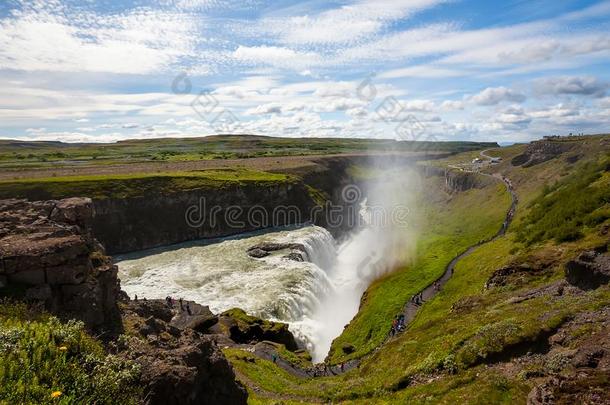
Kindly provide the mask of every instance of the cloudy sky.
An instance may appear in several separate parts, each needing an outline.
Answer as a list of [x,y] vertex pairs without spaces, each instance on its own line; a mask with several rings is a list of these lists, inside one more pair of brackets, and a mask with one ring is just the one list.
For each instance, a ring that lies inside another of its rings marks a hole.
[[282,0],[105,0],[101,1],[51,0],[38,1],[0,0],[0,138],[69,141],[110,141],[132,138],[198,136],[219,133],[248,133],[277,136],[350,137],[413,139],[524,141],[555,133],[597,133],[610,131],[610,1],[560,0],[508,0],[501,2],[474,0],[362,0],[289,2]]

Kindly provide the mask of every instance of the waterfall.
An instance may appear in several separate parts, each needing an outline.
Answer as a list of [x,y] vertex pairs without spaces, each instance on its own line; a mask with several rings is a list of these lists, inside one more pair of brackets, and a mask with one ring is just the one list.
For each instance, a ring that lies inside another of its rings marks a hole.
[[[216,313],[238,307],[255,316],[288,323],[296,338],[310,350],[314,347],[309,319],[321,304],[321,300],[333,292],[333,286],[327,272],[335,263],[337,248],[334,238],[326,229],[315,226],[307,226],[297,229],[278,230],[240,235],[242,237],[190,242],[117,257],[122,288],[131,296],[136,295],[149,298],[180,297],[210,306],[211,310]],[[300,262],[286,258],[286,251],[275,252],[258,260],[247,255],[247,248],[263,242],[282,243],[296,243],[302,245],[305,251],[303,255],[306,261]]]
[[[415,178],[403,171],[396,175],[390,176],[369,189],[360,212],[365,226],[338,247],[332,235],[323,227],[309,226],[247,234],[225,239],[197,241],[118,258],[119,275],[123,289],[130,295],[149,298],[180,297],[206,305],[215,313],[238,307],[255,316],[288,323],[293,334],[312,354],[314,361],[324,360],[332,342],[357,313],[361,296],[372,281],[404,262],[415,244],[412,215],[405,216],[403,203],[414,208],[413,199],[417,190],[407,183]],[[254,258],[247,254],[248,249],[259,244],[297,244],[303,247],[304,262],[289,259],[285,250],[274,251],[266,257]],[[380,214],[388,216],[385,220],[379,223]],[[405,230],[405,219],[409,219],[409,227]]]

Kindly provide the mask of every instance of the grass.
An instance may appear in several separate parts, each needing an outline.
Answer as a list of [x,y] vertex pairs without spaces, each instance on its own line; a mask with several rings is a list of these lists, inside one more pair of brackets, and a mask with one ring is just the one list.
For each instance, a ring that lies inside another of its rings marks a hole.
[[141,196],[153,193],[171,194],[176,192],[204,188],[221,188],[228,185],[238,185],[242,184],[265,185],[295,181],[289,175],[244,169],[226,169],[224,170],[210,170],[183,172],[171,172],[125,175],[121,174],[111,175],[52,177],[35,179],[13,180],[0,181],[0,198],[56,199],[72,196],[85,196],[98,199],[111,198],[125,198]]
[[[423,214],[426,218],[417,245],[418,255],[411,264],[373,283],[367,291],[367,297],[355,318],[340,336],[332,343],[329,361],[333,364],[360,357],[378,346],[386,337],[394,316],[413,295],[441,276],[451,259],[478,241],[488,238],[497,232],[503,220],[505,211],[510,204],[510,197],[502,185],[494,185],[484,189],[473,189],[455,196],[451,201],[440,202],[433,206],[429,205]],[[351,345],[356,349],[353,353],[345,354],[341,348],[346,345]],[[481,214],[477,216],[468,215],[470,210],[475,210]]]
[[[452,404],[523,403],[532,387],[532,381],[522,377],[523,373],[505,373],[500,365],[493,366],[499,359],[520,354],[518,350],[535,350],[547,336],[578,313],[600,309],[610,305],[610,287],[606,286],[576,295],[544,293],[534,294],[530,299],[514,299],[547,288],[563,278],[564,264],[580,252],[606,242],[598,231],[610,219],[582,227],[583,238],[560,242],[559,247],[554,240],[543,240],[529,246],[516,243],[516,223],[505,237],[483,245],[458,262],[453,276],[433,300],[426,302],[406,332],[389,342],[380,350],[365,358],[358,369],[340,376],[295,381],[293,377],[280,374],[272,364],[260,369],[256,364],[232,359],[233,365],[256,384],[280,395],[291,395],[323,401],[363,404],[377,403]],[[465,247],[495,232],[509,203],[507,194],[488,186],[484,191],[474,190],[456,195],[449,202],[439,198],[426,206],[427,224],[418,243],[418,256],[412,264],[376,282],[368,289],[361,311],[350,325],[334,343],[333,363],[349,358],[340,351],[342,344],[352,344],[360,354],[369,352],[375,339],[383,340],[393,316],[409,297],[442,272],[448,260]],[[582,165],[573,166],[558,158],[530,168],[512,168],[505,162],[497,167],[513,179],[520,198],[517,219],[527,218],[535,209],[535,200],[541,197],[544,182],[565,179],[555,191],[567,186],[576,178],[584,179],[579,167],[587,167],[587,161],[597,161],[598,153],[593,149],[586,151]],[[485,288],[485,283],[496,270],[510,263],[542,264],[542,270],[525,271],[502,287]],[[588,180],[588,187],[604,188],[607,183],[606,173]],[[522,145],[502,150],[503,158],[520,153]],[[586,328],[573,333],[585,337],[591,330]],[[599,204],[592,212],[600,210]]]
[[529,213],[520,224],[518,228],[517,240],[527,245],[552,239],[558,243],[575,240],[582,238],[586,227],[593,227],[610,218],[610,156],[598,162],[586,162],[568,176],[558,181],[552,186],[546,184],[541,191],[539,196],[532,201]]
[[102,404],[136,404],[141,393],[137,383],[139,379],[139,368],[136,363],[123,360],[115,356],[105,354],[100,343],[86,333],[82,322],[70,321],[62,324],[58,319],[36,311],[23,305],[4,300],[0,306],[0,403],[47,404],[93,403]]

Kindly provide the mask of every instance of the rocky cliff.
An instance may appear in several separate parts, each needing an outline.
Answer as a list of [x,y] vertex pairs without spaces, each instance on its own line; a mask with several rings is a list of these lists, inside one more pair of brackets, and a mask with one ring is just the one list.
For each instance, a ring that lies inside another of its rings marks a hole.
[[[222,237],[270,227],[312,222],[321,226],[327,226],[329,204],[339,208],[356,202],[342,199],[343,186],[358,182],[348,174],[348,168],[355,163],[353,158],[321,159],[312,167],[291,172],[296,178],[278,182],[230,184],[223,187],[208,187],[172,193],[159,192],[138,197],[94,199],[96,214],[93,224],[94,233],[110,254],[124,253],[204,238]],[[335,236],[347,230],[345,225],[357,222],[345,221],[339,226],[329,227]],[[357,215],[357,210],[349,210],[353,215]]]
[[455,169],[450,169],[431,166],[424,166],[419,168],[424,176],[435,176],[444,178],[445,188],[448,192],[460,192],[475,188],[482,188],[489,184],[492,180],[487,177],[471,172],[460,171]]
[[113,330],[120,322],[117,301],[120,291],[116,268],[91,233],[94,210],[92,202],[89,198],[72,198],[58,201],[28,202],[24,200],[0,200],[0,284],[4,293],[30,301],[42,303],[50,311],[65,319],[80,319],[92,330]]
[[558,156],[573,149],[576,144],[575,143],[563,141],[564,142],[550,141],[543,140],[541,141],[534,141],[529,144],[523,154],[516,156],[511,160],[511,164],[514,166],[530,167],[539,164],[557,157]]
[[311,212],[315,202],[303,184],[292,182],[282,182],[275,184],[254,184],[232,185],[220,188],[205,188],[168,194],[159,193],[147,196],[118,199],[111,198],[95,200],[96,216],[93,226],[96,235],[111,254],[128,252],[204,238],[221,237],[268,227],[299,223],[309,221]]
[[[170,308],[165,302],[140,300],[122,303],[122,311],[126,324],[128,337],[124,338],[117,342],[116,349],[119,355],[135,361],[140,364],[142,369],[141,382],[145,393],[143,403],[148,404],[174,404],[178,405],[193,404],[203,404],[236,405],[245,404],[248,396],[244,387],[236,381],[233,369],[217,345],[214,337],[204,335],[194,327],[203,315],[208,320],[216,318],[207,308],[191,303],[192,316],[176,308]],[[179,322],[187,317],[190,322]]]

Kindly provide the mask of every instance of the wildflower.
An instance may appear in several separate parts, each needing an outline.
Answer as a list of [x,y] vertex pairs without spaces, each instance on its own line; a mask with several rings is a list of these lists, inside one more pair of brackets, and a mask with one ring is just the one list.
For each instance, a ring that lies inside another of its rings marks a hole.
[[61,351],[67,351],[68,348],[65,346],[60,346],[58,349]]
[[51,398],[57,398],[61,396],[62,394],[62,392],[60,391],[55,391],[51,393]]

